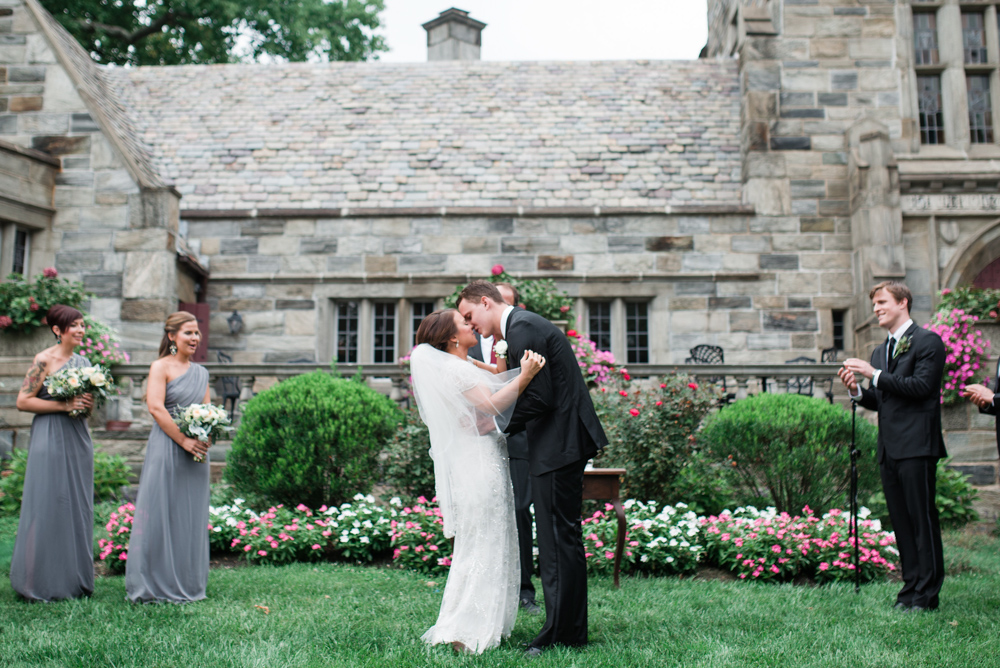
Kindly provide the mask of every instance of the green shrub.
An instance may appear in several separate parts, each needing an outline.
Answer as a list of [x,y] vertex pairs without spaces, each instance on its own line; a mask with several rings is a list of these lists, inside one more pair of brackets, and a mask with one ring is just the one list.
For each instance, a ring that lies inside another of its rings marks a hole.
[[[731,468],[735,475],[731,478],[739,496],[750,499],[760,497],[780,511],[799,514],[806,505],[816,509],[846,506],[850,479],[851,413],[820,399],[791,394],[763,393],[734,403],[709,417],[698,439],[715,463]],[[860,416],[857,420],[857,444],[859,451],[859,498],[865,498],[880,486],[875,457],[877,429]]]
[[611,383],[592,390],[595,407],[610,443],[595,460],[595,466],[626,469],[621,497],[661,503],[673,495],[670,490],[675,479],[692,453],[694,434],[705,416],[717,402],[717,394],[710,385],[699,385],[684,374],[664,377],[658,383],[631,381],[627,373],[620,373]]
[[340,504],[356,494],[369,492],[378,472],[378,455],[402,416],[393,402],[357,379],[348,380],[317,371],[288,379],[258,394],[245,405],[241,422],[227,457],[226,480],[250,502],[314,506]]
[[968,314],[984,319],[998,317],[990,313],[1000,311],[1000,290],[991,288],[977,288],[967,286],[941,290],[937,313],[949,313],[956,309],[961,310]]
[[[950,459],[942,459],[937,462],[935,503],[938,510],[941,526],[951,528],[960,528],[971,522],[979,520],[979,513],[972,507],[978,496],[978,492],[963,473],[948,466]],[[891,525],[884,494],[880,489],[871,495],[865,504],[873,514],[889,527]]]
[[414,407],[404,411],[404,419],[395,432],[383,454],[383,481],[399,494],[411,498],[422,496],[429,498],[435,496],[435,484],[433,462],[429,454],[430,442],[428,429],[420,418],[418,410]]
[[11,273],[0,285],[0,331],[9,332],[28,333],[40,326],[49,308],[58,303],[76,308],[89,296],[82,283],[69,281],[58,278],[56,270],[48,267],[29,284],[21,274]]
[[765,498],[741,496],[733,480],[735,473],[730,465],[715,462],[707,453],[699,449],[692,452],[665,494],[664,502],[671,505],[682,503],[686,504],[690,510],[700,515],[716,515],[725,510],[748,505],[766,507]]
[[[121,498],[122,488],[129,484],[131,469],[124,457],[95,450],[94,457],[94,500],[100,502]],[[19,513],[21,506],[25,475],[28,458],[28,449],[17,448],[12,451],[12,458],[5,463],[5,468],[0,474],[0,512]]]

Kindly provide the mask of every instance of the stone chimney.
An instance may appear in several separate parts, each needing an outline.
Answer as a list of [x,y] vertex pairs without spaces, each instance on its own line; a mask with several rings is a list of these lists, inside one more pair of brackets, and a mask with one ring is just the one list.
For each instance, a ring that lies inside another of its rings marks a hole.
[[438,17],[422,25],[427,32],[428,61],[455,60],[480,60],[481,34],[486,24],[469,17],[468,12],[455,8],[450,8],[440,13]]

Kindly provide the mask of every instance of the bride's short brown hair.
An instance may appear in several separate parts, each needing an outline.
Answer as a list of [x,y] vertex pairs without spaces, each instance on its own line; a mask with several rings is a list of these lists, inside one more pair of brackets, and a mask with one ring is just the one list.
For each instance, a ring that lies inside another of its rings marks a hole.
[[419,325],[416,335],[416,344],[426,343],[442,351],[446,351],[451,338],[457,331],[454,315],[458,312],[454,309],[442,309],[434,312],[424,318]]

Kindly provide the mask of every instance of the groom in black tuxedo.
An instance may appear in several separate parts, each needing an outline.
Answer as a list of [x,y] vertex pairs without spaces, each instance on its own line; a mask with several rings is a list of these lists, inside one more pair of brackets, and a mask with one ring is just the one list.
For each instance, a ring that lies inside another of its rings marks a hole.
[[[941,424],[940,391],[945,358],[945,346],[937,334],[917,326],[908,315],[913,295],[904,283],[887,280],[875,286],[870,293],[879,326],[890,332],[886,342],[876,347],[869,362],[854,358],[846,360],[839,374],[854,401],[879,414],[877,453],[884,493],[898,548],[904,585],[899,593],[894,608],[910,611],[937,609],[945,573],[938,512],[935,503],[937,461],[946,456]],[[869,379],[869,388],[859,388],[855,373]]]
[[997,393],[1000,393],[1000,360],[995,370],[992,390],[981,384],[973,384],[969,385],[962,391],[962,395],[973,403],[978,406],[980,413],[997,416],[996,428],[998,448],[1000,448],[1000,406],[998,406]]
[[548,362],[517,401],[511,422],[512,432],[524,425],[528,439],[532,498],[534,504],[541,580],[545,601],[546,621],[538,636],[529,643],[527,654],[534,655],[555,644],[578,646],[587,643],[587,573],[581,526],[582,486],[585,465],[607,442],[576,359],[565,333],[538,315],[504,303],[498,289],[489,281],[474,281],[461,292],[457,304],[459,312],[482,336],[498,335],[508,343],[508,364],[516,365],[527,349],[543,355]]

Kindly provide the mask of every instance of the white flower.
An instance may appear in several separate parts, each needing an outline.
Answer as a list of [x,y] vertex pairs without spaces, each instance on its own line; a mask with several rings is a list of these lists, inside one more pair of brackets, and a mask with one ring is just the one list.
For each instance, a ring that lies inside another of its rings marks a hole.
[[504,340],[500,340],[495,343],[494,347],[494,351],[498,359],[505,359],[507,355],[508,347],[508,343]]

